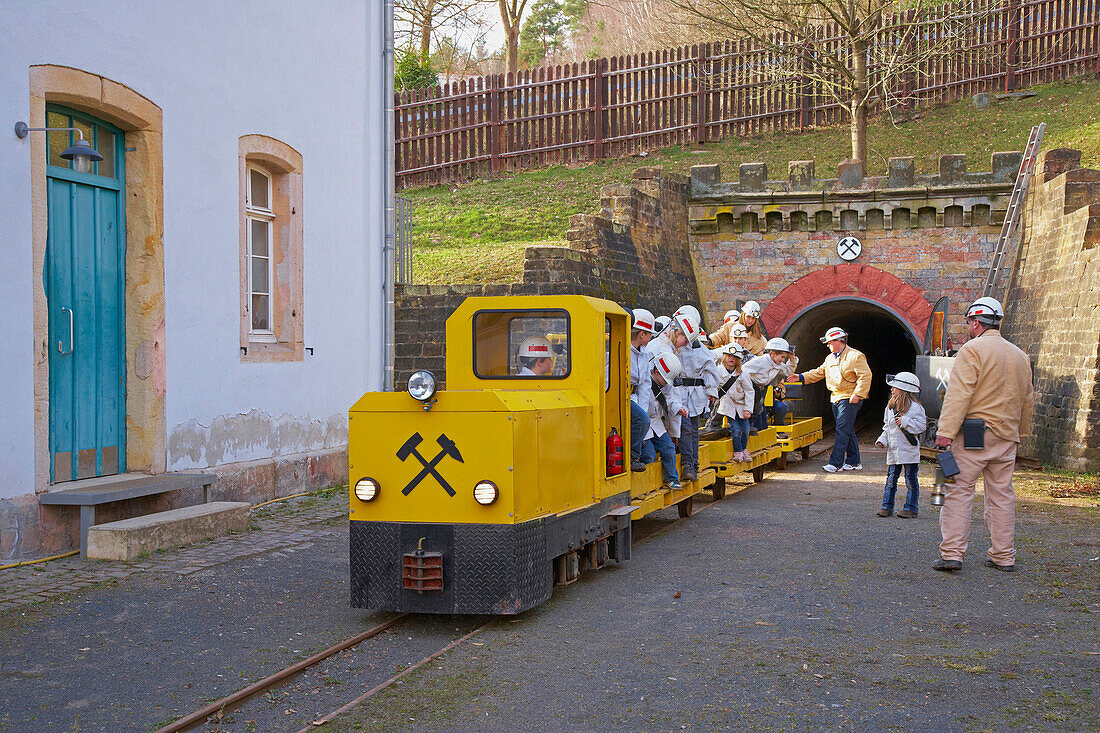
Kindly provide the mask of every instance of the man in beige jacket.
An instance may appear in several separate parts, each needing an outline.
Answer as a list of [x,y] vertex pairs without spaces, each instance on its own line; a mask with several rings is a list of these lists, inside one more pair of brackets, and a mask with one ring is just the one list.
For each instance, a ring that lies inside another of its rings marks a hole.
[[[1012,478],[1019,441],[1030,429],[1033,407],[1032,371],[1029,358],[1023,351],[1003,338],[998,329],[1004,310],[994,298],[981,297],[971,305],[966,314],[969,339],[959,350],[953,366],[938,425],[936,443],[941,448],[952,448],[960,471],[954,484],[948,486],[940,518],[941,530],[940,559],[933,563],[933,568],[942,571],[959,571],[968,546],[972,506],[977,478],[983,476],[985,495],[985,522],[991,538],[991,545],[985,565],[1008,573],[1015,569],[1014,528],[1015,520]],[[968,418],[985,421],[974,430],[982,447],[963,448],[962,422]]]
[[813,383],[824,379],[829,390],[835,424],[835,434],[834,445],[828,462],[822,467],[825,472],[833,473],[843,470],[862,470],[858,442],[854,428],[855,419],[870,390],[872,375],[865,354],[847,345],[848,333],[839,327],[831,327],[820,340],[828,346],[831,353],[827,356],[825,362],[815,369],[791,377],[786,381]]

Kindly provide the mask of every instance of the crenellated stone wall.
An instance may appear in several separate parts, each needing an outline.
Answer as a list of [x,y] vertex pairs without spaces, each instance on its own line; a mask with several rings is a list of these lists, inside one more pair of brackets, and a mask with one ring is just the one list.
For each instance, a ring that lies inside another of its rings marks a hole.
[[1079,168],[1080,152],[1056,148],[1041,154],[1031,186],[1022,227],[1020,254],[1005,301],[1006,315],[1002,334],[1025,350],[1032,359],[1036,391],[1033,433],[1023,441],[1022,453],[1064,468],[1094,472],[1100,470],[1100,233],[1100,170]]
[[476,285],[408,285],[399,287],[396,296],[394,387],[402,390],[413,370],[430,369],[445,384],[445,321],[464,299],[472,295],[553,295],[578,294],[606,298],[628,308],[643,306],[657,313],[670,313],[684,303],[701,304],[691,254],[684,233],[687,229],[689,184],[687,177],[666,173],[657,167],[636,170],[631,184],[606,186],[601,193],[600,215],[574,215],[566,236],[569,247],[535,246],[526,249],[523,279],[520,283]]
[[[915,333],[922,334],[933,303],[942,295],[949,295],[948,332],[954,344],[966,340],[961,310],[981,293],[1023,154],[1018,152],[994,153],[989,171],[968,172],[965,155],[941,155],[938,174],[917,175],[913,158],[890,158],[887,176],[865,178],[860,162],[842,161],[834,178],[816,178],[814,161],[791,161],[786,181],[770,181],[764,163],[741,164],[737,181],[722,182],[718,165],[692,167],[689,235],[706,306],[712,320],[738,301],[755,300],[764,305],[763,320],[771,333],[781,332],[797,314],[797,307],[768,310],[769,302],[791,300],[792,292],[784,290],[801,281],[796,299],[808,306],[837,294],[811,292],[813,283],[835,281],[840,272],[860,272],[850,289],[854,296],[860,296],[859,280],[881,281],[880,271],[897,278],[921,294],[928,305],[906,302],[893,309]],[[838,239],[854,234],[862,243],[862,253],[852,262],[843,261],[836,250]],[[889,307],[890,292],[870,299]]]

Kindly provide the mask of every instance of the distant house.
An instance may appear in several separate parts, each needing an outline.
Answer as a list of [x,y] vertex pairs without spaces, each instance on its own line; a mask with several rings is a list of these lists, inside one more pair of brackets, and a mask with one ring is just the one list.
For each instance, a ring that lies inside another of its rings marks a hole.
[[[0,148],[0,207],[2,267],[0,298],[0,561],[72,549],[77,537],[79,509],[42,504],[42,497],[87,479],[117,474],[216,473],[215,498],[254,500],[346,481],[346,410],[359,395],[382,384],[384,171],[381,3],[352,0],[286,0],[276,3],[85,0],[77,3],[27,1],[0,3],[0,108],[8,115]],[[178,492],[102,507],[99,521],[196,501],[197,493]],[[61,154],[81,136],[103,157],[85,172]],[[15,123],[80,131],[12,133]]]

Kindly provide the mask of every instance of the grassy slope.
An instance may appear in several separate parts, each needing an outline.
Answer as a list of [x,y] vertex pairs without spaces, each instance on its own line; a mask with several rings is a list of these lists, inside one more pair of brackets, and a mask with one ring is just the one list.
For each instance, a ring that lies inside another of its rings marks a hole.
[[[604,161],[578,167],[561,166],[453,186],[424,187],[403,192],[413,201],[415,283],[516,282],[522,273],[523,251],[530,244],[563,243],[570,214],[598,212],[600,187],[628,181],[634,168],[660,165],[671,171],[686,173],[693,164],[720,163],[725,181],[734,179],[740,162],[766,162],[770,179],[784,179],[789,160],[815,159],[819,177],[835,177],[836,164],[848,155],[850,146],[847,126],[804,133],[779,133],[753,138],[739,138],[698,148],[672,147],[641,157]],[[1084,167],[1100,167],[1100,81],[1089,79],[1037,87],[1038,96],[1020,101],[1001,101],[984,111],[975,110],[968,101],[922,111],[920,118],[897,126],[884,119],[872,120],[869,133],[869,175],[883,175],[888,157],[914,156],[920,173],[936,173],[940,153],[967,153],[969,170],[988,170],[991,152],[1023,149],[1031,126],[1045,121],[1047,125],[1043,148],[1069,147],[1081,150]]]

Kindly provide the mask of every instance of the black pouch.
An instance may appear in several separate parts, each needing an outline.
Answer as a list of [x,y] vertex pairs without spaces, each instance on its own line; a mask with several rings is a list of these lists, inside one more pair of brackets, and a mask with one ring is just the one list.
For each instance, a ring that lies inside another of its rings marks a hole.
[[963,420],[962,428],[964,448],[974,450],[984,448],[985,421],[980,418],[969,418]]
[[945,477],[950,478],[959,474],[960,470],[951,450],[947,450],[937,454],[937,462]]

